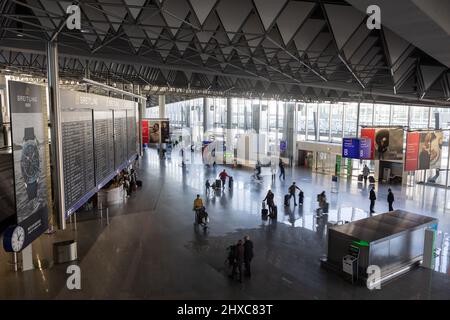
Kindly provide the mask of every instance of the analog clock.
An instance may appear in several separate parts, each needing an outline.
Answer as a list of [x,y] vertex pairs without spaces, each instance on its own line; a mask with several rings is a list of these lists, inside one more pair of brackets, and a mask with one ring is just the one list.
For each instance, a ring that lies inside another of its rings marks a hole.
[[3,240],[3,244],[5,251],[10,252],[20,252],[23,248],[23,247],[25,240],[25,230],[20,226],[11,226],[5,231]]

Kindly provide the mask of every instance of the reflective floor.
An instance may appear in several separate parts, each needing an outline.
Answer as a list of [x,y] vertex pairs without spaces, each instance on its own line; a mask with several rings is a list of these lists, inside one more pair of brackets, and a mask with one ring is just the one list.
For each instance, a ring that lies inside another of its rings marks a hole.
[[[436,272],[419,268],[373,291],[361,286],[355,286],[320,267],[320,258],[326,254],[326,219],[316,220],[313,213],[317,206],[316,195],[323,190],[327,192],[330,205],[329,221],[351,221],[367,217],[369,206],[367,185],[342,180],[337,192],[331,192],[331,177],[298,169],[286,169],[286,181],[275,180],[272,184],[270,174],[264,167],[262,184],[251,180],[251,170],[225,168],[234,178],[234,188],[205,194],[205,179],[213,180],[223,167],[206,168],[199,163],[199,155],[194,153],[185,168],[174,151],[174,158],[160,161],[154,150],[147,150],[139,171],[139,179],[143,180],[143,188],[134,193],[124,205],[110,207],[108,212],[83,212],[78,215],[77,224],[68,224],[68,230],[51,235],[44,235],[33,244],[35,264],[42,268],[20,273],[10,272],[7,262],[11,256],[0,253],[0,298],[80,299],[450,299],[450,273],[448,253],[449,249],[450,211],[443,208],[447,202],[445,190],[426,186],[392,188],[396,198],[394,207],[437,217],[440,221],[437,248]],[[227,278],[229,270],[225,264],[226,247],[249,234],[255,246],[255,256],[252,266],[253,277],[240,284]],[[52,265],[52,242],[62,239],[77,239],[82,290],[70,290],[66,289],[66,264]],[[208,233],[195,229],[193,223],[192,201],[197,193],[202,193],[211,220]],[[261,202],[269,188],[273,189],[278,207],[278,217],[276,222],[263,221],[260,214]],[[305,194],[304,206],[284,208],[282,199],[292,181],[296,181]],[[374,209],[379,213],[387,211],[387,186],[377,186],[378,200]]]

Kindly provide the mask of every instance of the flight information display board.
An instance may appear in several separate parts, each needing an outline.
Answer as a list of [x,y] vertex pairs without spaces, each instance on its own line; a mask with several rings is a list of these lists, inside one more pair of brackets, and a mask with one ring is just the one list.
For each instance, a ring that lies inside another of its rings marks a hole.
[[109,180],[111,175],[114,175],[115,171],[114,164],[114,151],[113,128],[113,111],[94,111],[94,139],[95,161],[95,173],[97,186],[100,186],[105,183],[105,180]]
[[115,168],[118,169],[127,159],[127,123],[126,110],[114,110],[114,142],[115,164]]
[[136,118],[136,114],[135,110],[128,110],[126,111],[127,115],[127,136],[128,140],[127,145],[127,150],[128,152],[127,157],[129,158],[136,154],[137,146],[137,135],[136,131],[137,129]]
[[65,212],[67,217],[80,207],[115,176],[118,171],[126,167],[137,152],[136,111],[137,103],[130,101],[80,92],[65,90],[61,90],[62,121],[63,169],[64,176]]
[[94,147],[92,117],[92,111],[88,110],[79,110],[75,111],[62,111],[62,136],[63,158],[64,186],[65,204],[66,212],[71,213],[76,209],[78,203],[86,201],[83,197],[96,187],[95,179],[94,160]]

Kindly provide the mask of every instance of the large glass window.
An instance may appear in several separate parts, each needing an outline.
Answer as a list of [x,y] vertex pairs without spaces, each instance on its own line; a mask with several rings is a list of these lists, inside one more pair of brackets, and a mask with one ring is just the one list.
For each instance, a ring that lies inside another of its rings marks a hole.
[[390,124],[391,106],[392,105],[384,104],[375,104],[374,107],[374,115],[373,124],[376,126],[382,126],[386,125],[386,126]]
[[302,141],[306,140],[306,103],[297,103],[297,140]]
[[428,128],[429,122],[429,116],[430,108],[428,107],[410,106],[410,114],[411,112],[410,121],[410,128],[413,129],[421,129]]
[[343,103],[344,113],[345,113],[344,126],[344,136],[347,137],[355,137],[357,133],[357,121],[358,107],[358,103]]
[[317,107],[317,103],[308,103],[307,106],[307,111],[308,115],[307,122],[307,140],[316,140],[317,122],[318,124],[317,117],[317,112],[318,108]]
[[328,142],[329,140],[330,128],[330,104],[328,103],[321,103],[318,105],[319,113],[319,140]]
[[359,124],[363,126],[369,126],[373,125],[373,104],[365,103],[360,103],[360,113]]
[[391,110],[391,125],[397,125],[406,126],[408,123],[408,106],[404,105],[392,105]]
[[338,143],[342,142],[343,128],[344,107],[342,103],[333,103],[335,104],[331,104],[331,136],[332,142],[336,142]]

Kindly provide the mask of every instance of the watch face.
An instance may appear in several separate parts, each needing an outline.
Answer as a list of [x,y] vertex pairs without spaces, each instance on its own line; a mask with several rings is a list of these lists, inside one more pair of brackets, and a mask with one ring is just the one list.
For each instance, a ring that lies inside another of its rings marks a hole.
[[38,179],[40,172],[40,167],[39,150],[36,141],[26,141],[23,147],[21,161],[21,168],[22,174],[26,184],[34,183]]
[[19,226],[17,226],[14,230],[11,240],[11,245],[14,252],[18,252],[23,249],[22,248],[24,243],[25,237],[25,232],[23,228]]

